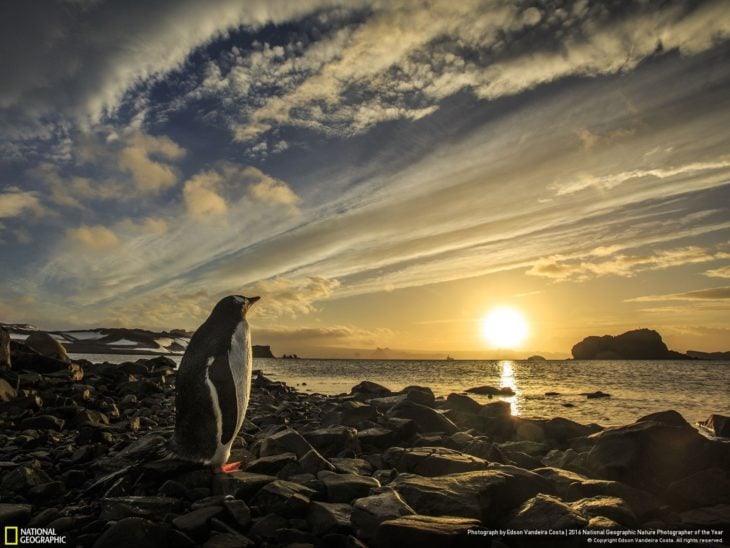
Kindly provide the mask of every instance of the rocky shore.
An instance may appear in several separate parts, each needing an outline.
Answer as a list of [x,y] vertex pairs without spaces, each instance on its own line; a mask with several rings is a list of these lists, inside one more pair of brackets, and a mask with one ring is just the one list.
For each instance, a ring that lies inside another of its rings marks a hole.
[[497,530],[585,530],[730,528],[730,441],[705,437],[674,411],[658,412],[623,426],[604,429],[559,418],[541,419],[510,416],[510,405],[498,400],[482,405],[464,393],[437,399],[429,387],[411,386],[397,393],[365,380],[343,396],[303,394],[258,372],[255,377],[251,406],[230,460],[242,461],[242,472],[216,475],[208,468],[158,457],[173,426],[174,363],[165,356],[117,365],[50,358],[13,344],[10,367],[0,372],[0,525],[52,529],[72,546],[97,547],[203,546],[210,548],[257,546],[517,546],[525,545],[520,536],[474,534]]

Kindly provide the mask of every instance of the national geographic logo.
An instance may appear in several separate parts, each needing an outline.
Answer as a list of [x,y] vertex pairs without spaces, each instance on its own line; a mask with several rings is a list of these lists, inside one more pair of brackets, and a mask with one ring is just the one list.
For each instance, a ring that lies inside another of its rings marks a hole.
[[66,544],[66,535],[57,535],[54,528],[20,528],[16,526],[4,526],[4,546],[18,546],[38,544],[44,545],[51,544]]

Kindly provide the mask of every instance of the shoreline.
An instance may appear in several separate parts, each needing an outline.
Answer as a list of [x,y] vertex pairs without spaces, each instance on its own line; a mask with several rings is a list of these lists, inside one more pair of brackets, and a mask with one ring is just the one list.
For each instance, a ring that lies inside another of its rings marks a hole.
[[348,394],[332,396],[302,392],[259,373],[254,380],[251,405],[230,460],[243,462],[245,471],[214,475],[208,468],[172,460],[159,461],[152,458],[174,423],[174,361],[162,356],[115,365],[37,360],[3,373],[3,377],[20,383],[17,397],[1,402],[0,517],[6,525],[52,529],[78,545],[100,548],[123,545],[236,546],[304,544],[345,546],[444,545],[474,542],[483,547],[487,535],[495,546],[522,546],[523,537],[485,533],[507,529],[519,531],[549,529],[592,531],[727,528],[730,523],[730,441],[706,438],[674,411],[663,411],[618,427],[604,428],[560,418],[512,417],[508,403],[497,400],[483,405],[463,393],[437,399],[429,387],[412,386],[397,392],[366,380],[358,384]]

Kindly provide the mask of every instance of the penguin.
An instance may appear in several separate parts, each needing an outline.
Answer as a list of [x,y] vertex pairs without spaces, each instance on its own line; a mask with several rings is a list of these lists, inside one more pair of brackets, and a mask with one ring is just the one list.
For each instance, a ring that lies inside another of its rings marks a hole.
[[217,303],[208,318],[194,333],[184,354],[177,372],[175,401],[176,415],[174,434],[168,447],[173,456],[179,459],[209,465],[219,472],[230,472],[239,469],[239,463],[226,464],[230,454],[232,444],[242,425],[249,401],[253,363],[250,330],[245,314],[259,298],[234,295],[223,298]]

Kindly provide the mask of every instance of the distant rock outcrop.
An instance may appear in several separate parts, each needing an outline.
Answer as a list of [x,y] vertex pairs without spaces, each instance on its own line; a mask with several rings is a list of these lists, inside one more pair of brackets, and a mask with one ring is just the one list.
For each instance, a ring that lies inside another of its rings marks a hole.
[[691,359],[686,355],[669,350],[658,332],[648,329],[638,329],[615,336],[608,335],[600,336],[589,336],[572,348],[572,356],[576,359]]
[[534,362],[539,362],[546,361],[546,358],[540,355],[533,355],[529,357],[528,356],[527,361]]
[[708,360],[730,360],[730,351],[722,352],[705,352],[693,350],[689,350],[685,353],[690,357],[695,359]]
[[253,357],[258,358],[273,358],[275,357],[271,351],[271,347],[268,345],[252,345],[252,351]]

